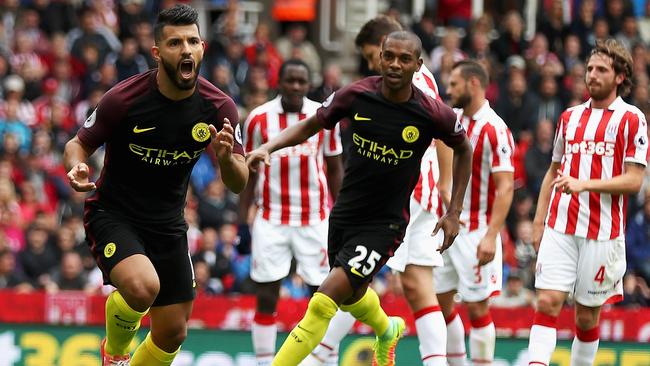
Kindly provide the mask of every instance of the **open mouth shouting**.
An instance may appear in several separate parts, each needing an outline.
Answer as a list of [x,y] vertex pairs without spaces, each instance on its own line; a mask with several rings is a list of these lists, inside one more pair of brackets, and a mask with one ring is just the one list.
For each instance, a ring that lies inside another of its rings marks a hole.
[[189,59],[185,59],[180,62],[179,66],[180,76],[183,81],[187,81],[191,80],[194,76],[194,71],[195,67],[193,60]]

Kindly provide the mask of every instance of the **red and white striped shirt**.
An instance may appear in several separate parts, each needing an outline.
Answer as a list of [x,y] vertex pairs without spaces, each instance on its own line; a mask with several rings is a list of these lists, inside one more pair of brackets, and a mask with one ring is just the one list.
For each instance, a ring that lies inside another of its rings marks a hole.
[[469,184],[464,196],[463,209],[460,219],[468,224],[463,230],[472,231],[487,227],[490,221],[496,189],[491,178],[491,173],[504,172],[514,172],[513,154],[515,149],[513,136],[505,123],[490,106],[487,100],[484,104],[472,117],[464,116],[462,109],[456,109],[469,138],[473,149],[472,169]]
[[[419,178],[410,198],[418,202],[424,209],[430,212],[436,212],[438,216],[442,216],[443,205],[436,183],[439,177],[439,168],[435,146],[435,142],[433,142],[426,151],[421,161],[421,170]],[[434,77],[430,71],[423,65],[422,65],[419,71],[415,72],[412,80],[414,85],[430,97],[434,99],[440,99],[438,88]]]
[[[560,117],[557,127],[552,160],[561,164],[561,171],[565,174],[581,180],[598,179],[606,180],[622,174],[626,163],[636,163],[646,166],[648,150],[647,125],[644,114],[636,107],[626,103],[619,97],[606,109],[591,108],[591,99],[583,104],[567,109]],[[627,200],[627,195],[590,192],[584,192],[569,194],[553,190],[551,195],[547,223],[548,227],[567,234],[594,240],[609,240],[618,238],[624,235]]]
[[[259,174],[256,190],[258,211],[262,218],[274,224],[296,226],[314,225],[324,220],[329,215],[328,198],[329,192],[324,167],[323,156],[334,156],[343,153],[338,126],[331,130],[322,130],[300,145],[285,148],[272,153],[270,166],[264,165]],[[281,131],[314,114],[321,104],[304,97],[303,105],[301,113],[285,113],[281,104],[281,96],[278,97],[256,108],[250,113],[244,124],[244,147],[249,152],[278,135]]]

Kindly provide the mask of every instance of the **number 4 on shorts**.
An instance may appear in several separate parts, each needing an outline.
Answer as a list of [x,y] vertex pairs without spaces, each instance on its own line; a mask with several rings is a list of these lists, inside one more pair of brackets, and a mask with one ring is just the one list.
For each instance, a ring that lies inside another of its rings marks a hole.
[[603,283],[605,275],[605,266],[600,266],[594,278],[595,283],[596,282],[599,282],[600,286]]

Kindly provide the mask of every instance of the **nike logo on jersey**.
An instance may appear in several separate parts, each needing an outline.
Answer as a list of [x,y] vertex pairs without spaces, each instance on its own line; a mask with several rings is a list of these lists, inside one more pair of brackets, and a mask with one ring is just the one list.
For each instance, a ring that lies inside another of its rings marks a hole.
[[360,273],[356,268],[352,267],[350,268],[350,272],[357,276],[361,278],[365,278],[365,276]]
[[358,115],[358,113],[356,113],[354,117],[354,120],[357,121],[370,121],[371,119],[372,118],[363,117]]
[[138,128],[137,124],[133,129],[133,132],[136,133],[136,134],[146,132],[154,129],[157,127],[143,128]]

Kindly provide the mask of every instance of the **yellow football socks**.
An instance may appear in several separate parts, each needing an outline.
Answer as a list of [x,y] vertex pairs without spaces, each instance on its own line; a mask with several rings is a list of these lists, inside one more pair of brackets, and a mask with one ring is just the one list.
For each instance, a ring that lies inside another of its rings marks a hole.
[[137,348],[130,362],[130,366],[167,366],[171,365],[175,357],[180,350],[180,347],[172,353],[168,353],[156,346],[152,339],[150,331],[146,337],[146,338]]
[[114,291],[109,296],[105,305],[106,327],[106,340],[105,351],[111,355],[120,356],[129,353],[129,346],[136,333],[140,326],[140,321],[148,311],[142,312],[138,312],[130,307],[118,291]]
[[296,366],[317,346],[323,337],[328,327],[330,321],[338,309],[338,307],[332,299],[323,293],[315,292],[309,303],[307,311],[304,317],[299,323],[291,332],[276,355],[271,366]]
[[384,335],[390,324],[389,318],[381,307],[378,295],[369,287],[363,297],[355,303],[350,305],[341,304],[341,310],[348,312],[354,316],[355,318],[369,326],[373,329],[376,335],[380,336]]

